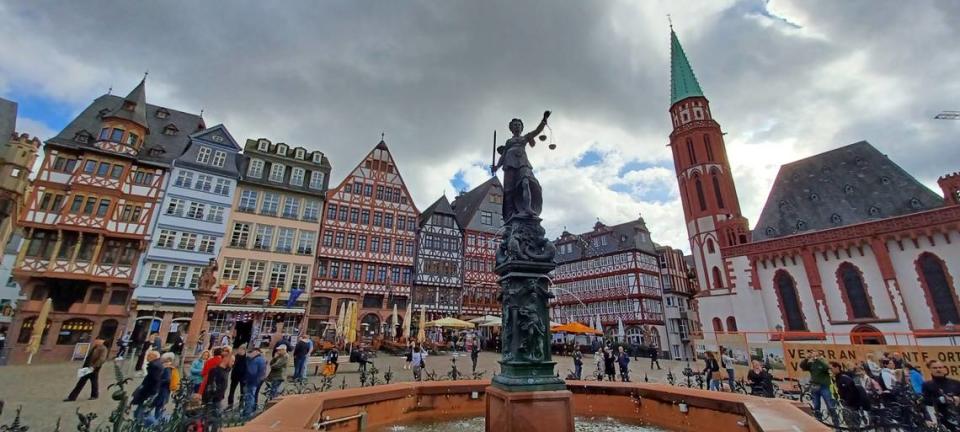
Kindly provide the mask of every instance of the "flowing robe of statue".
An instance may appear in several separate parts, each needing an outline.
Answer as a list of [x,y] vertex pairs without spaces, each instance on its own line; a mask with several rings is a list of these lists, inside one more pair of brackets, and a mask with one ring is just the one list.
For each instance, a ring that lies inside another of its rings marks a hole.
[[526,154],[526,145],[535,146],[535,137],[542,132],[547,123],[550,114],[548,110],[537,128],[522,136],[523,122],[516,118],[510,122],[510,129],[513,134],[500,149],[502,155],[498,163],[493,167],[493,171],[502,167],[504,171],[504,196],[502,210],[504,220],[508,221],[513,217],[537,217],[542,209],[542,188],[533,173],[532,166]]

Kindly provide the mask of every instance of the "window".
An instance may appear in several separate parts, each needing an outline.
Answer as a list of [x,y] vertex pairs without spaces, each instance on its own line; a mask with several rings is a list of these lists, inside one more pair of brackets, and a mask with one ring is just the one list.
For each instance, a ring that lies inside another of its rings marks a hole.
[[118,142],[122,142],[123,132],[125,132],[121,129],[115,128],[112,131],[111,137],[111,141]]
[[178,187],[187,188],[191,188],[193,180],[193,172],[188,171],[184,170],[181,170],[174,184]]
[[204,214],[206,209],[206,205],[201,203],[191,202],[188,210],[186,214],[186,217],[200,220],[204,218]]
[[178,265],[174,265],[172,268],[168,286],[176,288],[184,288],[186,284],[186,279],[189,271],[189,267],[185,266]]
[[110,204],[110,199],[101,199],[98,207],[96,213],[96,217],[105,217],[108,212]]
[[278,154],[282,156],[286,156],[287,154],[288,147],[284,144],[278,144],[276,148]]
[[397,215],[397,229],[398,231],[402,231],[406,229],[406,217],[403,215]]
[[246,287],[247,286],[258,288],[262,286],[266,267],[266,262],[262,261],[250,261],[245,282]]
[[134,171],[133,180],[133,184],[144,186],[148,186],[152,185],[153,181],[153,174],[138,169]]
[[709,135],[705,134],[704,133],[703,138],[705,144],[707,159],[709,161],[714,161],[714,156],[711,143],[710,140]]
[[252,190],[242,190],[240,198],[238,205],[238,210],[245,212],[253,212],[256,208],[257,203],[258,199],[258,191]]
[[94,251],[98,242],[98,236],[93,234],[83,234],[80,240],[80,248],[77,254],[77,260],[85,262],[88,262],[93,259]]
[[370,221],[370,211],[368,210],[362,210],[361,212],[361,216],[360,223],[364,225],[369,225]]
[[268,215],[276,215],[278,210],[280,198],[280,194],[275,192],[265,192],[264,194],[263,201],[261,207],[261,214]]
[[738,331],[738,330],[735,317],[731,316],[728,316],[726,320],[727,327],[727,331],[732,332],[734,333]]
[[100,265],[131,265],[137,254],[137,242],[130,240],[109,239],[104,243],[100,259]]
[[113,290],[111,294],[109,302],[110,305],[125,305],[127,301],[128,293],[127,291],[117,290]]
[[281,263],[274,262],[272,265],[270,277],[270,287],[273,288],[274,287],[282,289],[280,290],[285,290],[288,270],[289,265],[286,263]]
[[928,304],[932,305],[935,326],[941,327],[949,323],[955,324],[960,323],[960,312],[958,306],[956,294],[951,284],[951,280],[943,261],[935,255],[927,252],[922,254],[916,262],[916,266],[926,295],[928,299]]
[[225,163],[226,153],[218,150],[214,154],[211,165],[218,167],[223,167]]
[[99,139],[102,140],[106,140],[109,138],[110,134],[110,128],[102,128],[99,135]]
[[181,233],[180,241],[177,246],[178,249],[187,250],[193,251],[196,246],[197,234],[193,233]]
[[93,321],[87,319],[77,318],[65,320],[62,324],[56,341],[57,345],[74,345],[81,342],[92,342],[92,333],[94,325]]
[[285,166],[282,164],[273,163],[270,170],[269,181],[274,182],[283,182],[284,176]]
[[246,248],[248,240],[250,233],[250,224],[244,223],[235,223],[233,229],[231,238],[231,242],[230,246],[235,247]]
[[376,253],[380,252],[379,251],[380,239],[379,237],[372,237],[371,239],[370,246],[371,244],[370,251]]
[[211,191],[213,179],[212,176],[202,174],[198,176],[198,177],[196,182],[194,186],[195,189],[200,190],[207,192]]
[[299,148],[295,150],[295,158],[301,160],[303,160],[304,159],[305,151],[302,149]]
[[68,173],[72,174],[75,170],[78,163],[77,159],[61,156],[58,155],[55,159],[53,166],[53,170],[60,172]]
[[304,168],[294,167],[291,172],[290,184],[296,186],[302,186],[304,180],[305,172]]
[[196,162],[203,164],[209,164],[211,158],[212,150],[208,147],[200,147],[197,156]]
[[213,190],[213,193],[225,196],[228,196],[230,193],[230,187],[229,180],[221,178],[216,179],[216,184]]
[[486,225],[493,225],[493,216],[492,212],[486,211],[481,211],[481,224]]
[[251,159],[247,175],[252,178],[262,178],[264,165],[264,161],[259,159]]
[[202,270],[202,268],[198,267],[190,267],[190,273],[187,284],[187,288],[191,290],[195,290],[198,286],[200,277]]
[[357,250],[360,251],[366,251],[367,243],[367,239],[366,235],[360,234],[358,237]]
[[714,317],[712,320],[712,324],[714,332],[721,333],[723,332],[723,327],[722,320],[718,317]]
[[277,239],[276,250],[277,252],[288,253],[292,252],[294,237],[296,230],[291,228],[280,227],[277,231]]
[[695,187],[701,211],[703,211],[707,209],[703,188],[702,183],[699,177],[695,177]]
[[351,223],[359,223],[359,213],[360,213],[359,209],[355,208],[351,208],[350,211],[350,217],[349,219]]
[[176,235],[176,232],[171,230],[161,229],[157,238],[157,242],[156,246],[159,248],[173,248],[174,243]]
[[800,301],[797,294],[795,281],[785,270],[779,270],[775,275],[774,280],[774,284],[776,288],[781,310],[783,314],[787,331],[807,331],[807,327],[802,313]]
[[103,302],[105,292],[105,288],[95,288],[91,290],[87,303],[92,304],[99,304]]
[[351,233],[347,235],[346,240],[346,249],[351,250],[355,250],[356,244],[356,234]]
[[686,141],[686,144],[689,156],[690,162],[692,164],[697,164],[697,159],[695,150],[694,145],[691,139],[689,137]]
[[338,248],[343,248],[344,244],[344,233],[342,232],[336,232],[335,235],[335,241],[334,246]]
[[870,302],[860,270],[855,266],[848,262],[844,262],[838,267],[837,274],[837,278],[841,287],[845,302],[848,308],[849,317],[854,319],[861,318],[872,318],[874,316]]
[[707,242],[707,251],[712,254],[715,253],[715,245],[712,239],[708,239]]
[[316,232],[312,231],[302,231],[301,229],[297,245],[297,253],[305,255],[313,255],[313,248],[316,243]]
[[145,285],[150,286],[162,286],[167,268],[167,264],[153,263],[150,268],[148,274]]
[[169,215],[182,216],[186,205],[183,199],[176,198],[171,198],[169,202],[166,210],[166,214]]
[[325,231],[323,237],[323,245],[324,247],[328,247],[332,246],[333,238],[333,233],[329,231]]
[[305,221],[314,221],[314,222],[319,220],[319,216],[320,202],[315,200],[307,200],[304,206],[304,210],[302,219]]
[[712,174],[712,181],[715,194],[715,198],[718,204],[718,208],[724,208],[724,203],[717,174]]
[[298,218],[300,211],[301,198],[296,197],[292,196],[287,196],[284,201],[283,217],[295,219]]
[[293,271],[291,279],[291,288],[293,289],[306,290],[308,285],[309,277],[309,267],[306,265],[293,265]]
[[51,231],[35,230],[31,238],[26,254],[26,256],[48,259],[51,257],[53,248],[56,241],[56,233]]
[[364,196],[369,197],[373,196],[372,195],[372,189],[373,191],[372,185],[368,184],[365,184],[364,187],[364,193],[363,191]]
[[203,235],[200,242],[199,251],[203,253],[214,253],[215,250],[216,238],[212,236]]
[[113,166],[110,173],[110,177],[113,179],[121,179],[124,168],[122,165],[113,165]]
[[393,227],[393,223],[394,215],[391,213],[387,213],[384,218],[384,227],[388,229],[392,229]]
[[321,171],[312,171],[310,177],[309,188],[314,189],[323,189],[324,175]]
[[98,167],[96,175],[100,177],[106,177],[108,174],[111,168],[111,164],[106,162],[101,162]]
[[378,227],[382,226],[382,220],[383,216],[382,212],[376,211],[374,213],[373,225]]
[[226,258],[224,261],[224,267],[221,275],[223,280],[228,281],[236,281],[240,279],[240,277],[243,261],[242,259]]
[[93,160],[86,160],[83,167],[83,173],[88,174],[92,174],[96,171],[97,161]]
[[313,162],[317,164],[320,164],[322,160],[322,153],[318,152],[314,152],[316,153],[313,153],[312,158]]
[[377,185],[376,190],[376,199],[379,200],[383,200],[384,198],[384,186],[382,185]]
[[391,251],[392,240],[388,238],[384,238],[382,242],[382,245],[381,252],[385,254],[389,254]]
[[225,208],[221,206],[211,206],[206,216],[206,220],[210,222],[218,223],[222,223],[224,219],[224,214]]
[[264,152],[268,151],[269,143],[269,141],[264,139],[265,140],[259,140],[258,143],[258,151]]
[[253,247],[255,249],[269,250],[272,244],[274,226],[257,224]]
[[372,295],[368,294],[364,295],[362,303],[363,308],[368,308],[379,309],[383,307],[384,295]]

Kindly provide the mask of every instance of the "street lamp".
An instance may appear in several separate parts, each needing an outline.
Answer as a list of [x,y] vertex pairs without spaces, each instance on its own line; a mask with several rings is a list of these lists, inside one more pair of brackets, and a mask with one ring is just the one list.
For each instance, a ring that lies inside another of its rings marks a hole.
[[953,323],[948,321],[944,326],[944,329],[950,334],[951,346],[956,346],[956,325]]

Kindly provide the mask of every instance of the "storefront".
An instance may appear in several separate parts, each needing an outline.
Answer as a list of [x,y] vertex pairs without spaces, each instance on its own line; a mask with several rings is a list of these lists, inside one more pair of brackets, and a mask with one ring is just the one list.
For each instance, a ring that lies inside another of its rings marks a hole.
[[224,336],[229,336],[231,343],[234,347],[247,346],[271,347],[277,342],[286,337],[292,340],[297,337],[303,324],[305,313],[305,308],[264,307],[245,305],[216,304],[208,306],[207,311],[206,332],[202,333],[205,348],[219,345]]

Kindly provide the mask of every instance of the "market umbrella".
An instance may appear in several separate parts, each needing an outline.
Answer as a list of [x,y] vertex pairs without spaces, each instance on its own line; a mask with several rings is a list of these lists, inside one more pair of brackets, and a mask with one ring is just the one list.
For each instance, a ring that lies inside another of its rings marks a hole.
[[450,317],[435,320],[427,323],[427,325],[436,327],[449,328],[473,328],[476,326],[474,324],[469,322]]
[[345,331],[346,321],[346,316],[347,302],[345,302],[340,304],[337,323],[336,328],[336,337],[340,338],[344,337],[346,333]]
[[499,321],[500,317],[495,316],[491,315],[485,315],[480,317],[469,320],[468,322],[482,326],[486,323],[495,320]]
[[417,341],[421,343],[426,339],[425,328],[426,318],[425,309],[425,305],[421,306],[419,321],[417,337]]
[[622,342],[624,340],[625,334],[623,322],[621,318],[618,318],[618,334],[619,340]]
[[28,354],[27,364],[31,364],[33,355],[39,351],[40,346],[43,333],[46,327],[47,318],[52,308],[52,300],[47,298],[34,322],[27,350]]
[[407,304],[406,313],[404,318],[403,339],[408,342],[410,338],[412,314],[412,303],[408,300]]
[[395,302],[393,306],[393,311],[391,324],[389,334],[390,338],[392,339],[396,337],[396,328],[398,320],[398,315],[397,306]]
[[344,339],[345,343],[351,343],[353,340],[352,333],[355,334],[353,323],[353,301],[346,304],[344,334]]
[[357,342],[357,333],[360,328],[359,317],[359,302],[353,302],[351,312],[351,342]]
[[551,327],[551,331],[556,333],[562,332],[572,334],[603,335],[600,331],[578,322],[572,322],[567,324]]
[[501,327],[502,325],[502,321],[499,317],[495,317],[495,319],[487,321],[481,324],[479,324],[479,327]]

